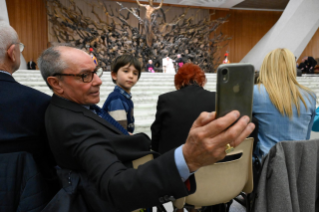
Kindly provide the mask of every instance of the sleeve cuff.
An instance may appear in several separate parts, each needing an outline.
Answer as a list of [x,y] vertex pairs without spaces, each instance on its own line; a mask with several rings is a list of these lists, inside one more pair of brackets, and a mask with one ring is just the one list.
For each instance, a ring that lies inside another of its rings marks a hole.
[[183,145],[182,145],[175,149],[174,155],[175,163],[181,178],[184,183],[193,173],[190,173],[190,172],[186,163],[183,153],[182,149]]

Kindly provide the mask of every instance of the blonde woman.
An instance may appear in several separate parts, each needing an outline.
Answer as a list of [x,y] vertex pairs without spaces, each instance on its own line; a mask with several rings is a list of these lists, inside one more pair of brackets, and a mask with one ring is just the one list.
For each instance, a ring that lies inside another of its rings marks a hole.
[[315,94],[308,88],[299,84],[296,78],[296,65],[293,53],[287,49],[276,49],[267,54],[262,64],[257,82],[254,88],[253,115],[257,119],[259,124],[258,137],[260,142],[257,146],[257,154],[260,159],[269,152],[270,148],[280,141],[299,140],[307,140],[310,138],[310,134],[315,114],[316,100]]

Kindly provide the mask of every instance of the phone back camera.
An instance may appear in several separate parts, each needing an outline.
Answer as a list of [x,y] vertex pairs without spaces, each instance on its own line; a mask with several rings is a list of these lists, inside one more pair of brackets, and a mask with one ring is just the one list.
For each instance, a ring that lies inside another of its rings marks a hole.
[[224,83],[225,82],[228,80],[228,70],[227,69],[223,69],[221,72],[222,78]]
[[223,77],[224,76],[227,75],[228,71],[227,69],[223,69],[222,72]]

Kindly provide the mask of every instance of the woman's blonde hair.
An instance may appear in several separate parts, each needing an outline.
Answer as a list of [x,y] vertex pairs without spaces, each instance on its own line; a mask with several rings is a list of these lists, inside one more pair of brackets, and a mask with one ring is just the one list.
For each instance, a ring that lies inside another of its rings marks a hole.
[[[292,52],[287,49],[283,48],[284,49],[278,48],[268,53],[264,59],[260,70],[259,77],[257,81],[259,85],[262,84],[264,85],[269,95],[271,101],[283,116],[287,116],[291,118],[293,114],[293,105],[296,107],[299,117],[300,113],[300,99],[304,105],[306,109],[308,109],[305,101],[299,89],[300,88],[306,91],[310,95],[314,97],[313,92],[308,88],[299,84],[296,79],[296,66],[295,57]],[[305,97],[309,100],[308,96]]]

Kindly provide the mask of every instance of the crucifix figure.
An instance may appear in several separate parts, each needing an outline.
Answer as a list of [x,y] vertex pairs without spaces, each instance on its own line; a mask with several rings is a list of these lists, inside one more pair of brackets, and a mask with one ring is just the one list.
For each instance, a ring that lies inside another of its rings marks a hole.
[[153,0],[148,0],[149,4],[149,5],[142,4],[138,1],[140,0],[136,0],[138,5],[142,7],[145,7],[146,10],[144,24],[145,25],[146,39],[147,44],[150,48],[152,46],[152,42],[154,35],[152,30],[151,21],[151,16],[155,10],[157,10],[161,8],[164,0],[162,0],[159,6],[158,7],[154,7],[153,4]]

